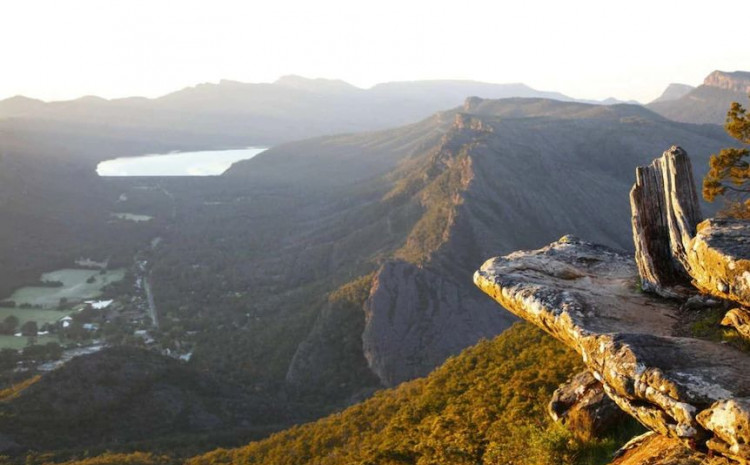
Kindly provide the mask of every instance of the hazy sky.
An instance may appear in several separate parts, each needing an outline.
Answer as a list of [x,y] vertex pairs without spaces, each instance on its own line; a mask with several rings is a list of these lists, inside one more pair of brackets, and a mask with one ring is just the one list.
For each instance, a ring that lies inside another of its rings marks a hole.
[[522,82],[541,90],[554,90],[579,98],[616,98],[649,101],[658,96],[670,81],[698,85],[711,70],[750,70],[750,47],[746,41],[750,0],[699,2],[647,0],[617,1],[509,1],[311,0],[303,1],[269,0],[224,1],[162,0],[4,0],[0,20],[0,99],[19,94],[49,100],[68,99],[90,94],[109,98],[136,95],[153,97],[202,82],[215,82],[222,78],[250,82],[268,82],[286,74],[342,79],[363,88],[383,81],[429,79],[471,79],[497,83]]

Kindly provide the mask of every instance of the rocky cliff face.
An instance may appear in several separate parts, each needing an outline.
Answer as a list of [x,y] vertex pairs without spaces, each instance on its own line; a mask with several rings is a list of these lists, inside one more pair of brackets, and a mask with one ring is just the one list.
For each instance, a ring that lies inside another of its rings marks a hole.
[[648,108],[665,117],[676,121],[702,124],[707,123],[721,125],[725,122],[727,109],[735,101],[747,105],[750,91],[750,73],[742,71],[730,72],[715,71],[706,77],[703,84],[677,98],[666,99],[660,98],[648,104]]
[[490,338],[506,329],[514,320],[513,316],[497,312],[494,304],[479,292],[467,286],[452,281],[434,272],[407,262],[397,261],[385,264],[378,273],[365,307],[366,325],[362,336],[364,353],[371,368],[385,385],[392,386],[413,378],[425,375],[447,358],[482,338]]
[[[601,382],[604,391],[620,408],[660,435],[677,439],[693,449],[712,452],[746,464],[750,457],[750,355],[731,346],[687,334],[680,323],[696,305],[715,305],[715,301],[697,296],[698,290],[745,306],[749,301],[750,231],[745,222],[708,220],[694,229],[700,215],[687,156],[675,147],[647,168],[639,168],[631,197],[637,266],[631,258],[614,250],[568,236],[539,250],[515,253],[487,261],[474,275],[475,284],[508,310],[540,327],[579,352],[594,377]],[[663,290],[677,274],[682,281],[689,276],[698,289],[687,287],[680,294]],[[618,463],[629,463],[652,447],[643,440]],[[722,324],[744,326],[744,308],[731,311]],[[701,458],[690,454],[681,456],[688,463]],[[640,288],[672,298],[663,300]],[[673,450],[666,442],[662,447]]]
[[747,221],[726,219],[709,219],[699,224],[697,233],[690,243],[688,252],[689,266],[690,273],[694,283],[698,289],[718,297],[731,300],[745,306],[750,306],[750,258],[747,253],[750,246],[750,225]]
[[[367,315],[361,335],[368,364],[385,386],[427,373],[448,356],[507,327],[510,318],[493,310],[493,303],[477,293],[467,277],[485,257],[541,245],[567,232],[586,235],[597,241],[622,248],[631,247],[627,193],[633,183],[630,174],[633,165],[649,160],[643,155],[663,146],[664,140],[683,140],[698,153],[707,154],[722,143],[706,134],[691,133],[639,107],[623,105],[615,108],[540,100],[515,100],[499,101],[468,98],[463,107],[434,117],[430,138],[409,146],[411,152],[388,176],[394,186],[381,200],[393,212],[396,205],[408,205],[409,229],[400,248],[379,267],[365,310]],[[317,337],[321,332],[314,328],[304,343],[300,344],[287,377],[299,385],[319,384],[322,373],[334,373],[335,358],[323,355],[347,352],[331,346],[337,339]],[[385,135],[319,140],[304,153],[326,150],[328,154],[347,153],[350,158],[360,143],[371,160],[395,159],[380,147],[403,147],[409,133],[402,130],[387,139]],[[395,217],[379,224],[383,238],[398,224]],[[329,327],[336,326],[337,313],[319,317],[316,327],[330,317]],[[271,158],[302,157],[292,153],[276,154]]]
[[704,79],[704,85],[721,89],[748,94],[750,91],[750,72],[741,71],[727,72],[717,70],[713,72]]
[[675,323],[680,320],[679,305],[673,301],[657,299],[639,291],[637,267],[631,258],[608,248],[567,237],[542,249],[517,253],[487,261],[475,275],[475,284],[513,313],[537,325],[579,352],[594,376],[602,382],[605,392],[624,410],[654,431],[698,447],[705,447],[731,457],[746,459],[750,456],[744,449],[744,433],[740,434],[750,412],[744,399],[750,392],[750,357],[734,348],[717,342],[676,336]]

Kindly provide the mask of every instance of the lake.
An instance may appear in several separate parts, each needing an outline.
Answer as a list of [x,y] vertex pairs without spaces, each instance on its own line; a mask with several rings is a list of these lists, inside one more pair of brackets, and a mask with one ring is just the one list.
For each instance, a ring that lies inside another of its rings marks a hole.
[[99,163],[97,167],[98,176],[207,176],[220,175],[230,167],[233,162],[252,158],[268,148],[249,147],[242,149],[220,150],[185,152],[162,154],[149,154],[141,156],[116,158]]

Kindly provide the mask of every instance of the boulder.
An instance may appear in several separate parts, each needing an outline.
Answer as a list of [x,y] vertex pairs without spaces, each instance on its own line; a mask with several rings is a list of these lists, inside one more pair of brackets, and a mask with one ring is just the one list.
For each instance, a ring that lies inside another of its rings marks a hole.
[[698,422],[704,427],[714,432],[715,436],[708,441],[709,448],[725,456],[739,459],[746,463],[750,454],[750,398],[737,398],[730,398],[716,402],[709,408],[702,411],[697,415]]
[[554,393],[548,407],[549,415],[583,440],[600,436],[612,426],[623,420],[626,416],[605,393],[601,382],[596,379],[589,371],[584,371],[574,376],[559,387]]
[[750,339],[750,312],[743,308],[735,308],[727,312],[721,321],[721,325],[735,328],[742,337],[746,339]]
[[[742,403],[735,404],[732,409],[721,409],[725,402],[750,395],[750,357],[731,346],[707,340],[674,336],[679,314],[679,303],[642,292],[638,285],[638,269],[631,258],[614,250],[570,237],[566,237],[539,250],[518,252],[489,260],[474,274],[474,281],[481,289],[514,314],[535,324],[580,353],[587,367],[602,384],[604,391],[618,406],[655,432],[678,439],[697,449],[709,448],[734,459],[749,460],[750,453],[742,448],[734,448],[726,425],[743,425],[750,411],[750,407]],[[720,423],[717,419],[719,411],[725,416]]]
[[681,147],[673,146],[650,164],[636,169],[636,181],[630,192],[633,236],[636,253],[635,256],[641,278],[641,285],[644,290],[653,292],[666,297],[675,297],[689,294],[689,283],[687,251],[691,240],[701,219],[701,212],[689,157]]
[[697,233],[690,243],[688,257],[690,274],[696,287],[702,291],[724,299],[732,300],[744,306],[750,306],[750,222],[745,220],[727,219],[709,219],[698,224]]

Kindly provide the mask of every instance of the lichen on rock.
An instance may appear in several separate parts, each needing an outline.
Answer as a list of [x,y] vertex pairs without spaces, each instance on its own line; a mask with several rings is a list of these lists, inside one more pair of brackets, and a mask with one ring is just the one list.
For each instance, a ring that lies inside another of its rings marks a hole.
[[693,283],[699,290],[721,298],[731,300],[745,306],[750,306],[750,222],[744,220],[728,219],[708,219],[698,225],[697,233],[690,243],[688,252],[689,268]]
[[750,406],[740,403],[730,410],[720,408],[725,402],[750,395],[750,358],[733,347],[716,342],[674,335],[679,313],[679,302],[643,293],[637,287],[638,269],[630,257],[606,247],[574,239],[567,238],[535,251],[524,251],[489,260],[475,273],[474,280],[481,289],[514,314],[535,324],[580,353],[589,370],[602,384],[604,391],[621,408],[652,430],[700,449],[708,448],[731,458],[750,460],[750,452],[727,441],[728,425],[743,425],[750,416]]

